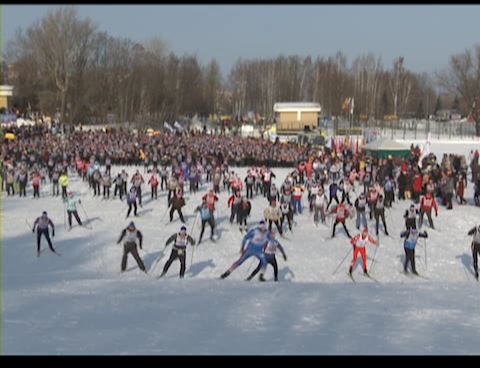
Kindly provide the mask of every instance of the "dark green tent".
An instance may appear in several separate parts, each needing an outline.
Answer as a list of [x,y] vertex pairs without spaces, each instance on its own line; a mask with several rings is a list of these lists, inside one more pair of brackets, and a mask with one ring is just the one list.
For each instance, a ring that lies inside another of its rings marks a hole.
[[380,158],[384,158],[390,155],[393,157],[410,157],[410,148],[398,142],[387,137],[381,137],[365,145],[361,148],[361,152],[374,157]]

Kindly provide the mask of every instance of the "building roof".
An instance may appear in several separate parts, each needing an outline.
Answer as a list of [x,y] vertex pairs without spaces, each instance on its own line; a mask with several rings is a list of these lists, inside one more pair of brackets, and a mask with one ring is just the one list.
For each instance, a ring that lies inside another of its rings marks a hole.
[[274,106],[274,112],[296,112],[300,111],[303,112],[321,112],[321,107],[319,103],[309,102],[285,102],[283,103],[275,103]]
[[8,97],[13,95],[13,88],[15,87],[6,85],[1,85],[0,88],[0,96],[4,97]]

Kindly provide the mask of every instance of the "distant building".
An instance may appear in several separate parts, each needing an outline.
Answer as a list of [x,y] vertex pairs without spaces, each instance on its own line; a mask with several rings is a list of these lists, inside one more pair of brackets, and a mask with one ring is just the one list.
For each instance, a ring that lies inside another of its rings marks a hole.
[[449,109],[441,109],[443,110],[438,110],[436,113],[436,121],[442,121],[459,120],[461,119],[461,115],[457,110]]
[[9,97],[13,97],[13,86],[4,85],[0,85],[0,108],[4,108],[8,109],[10,107],[9,104]]
[[277,133],[283,133],[298,132],[306,129],[315,130],[318,126],[319,115],[321,111],[321,107],[319,103],[301,102],[287,102],[285,103],[278,103],[274,104],[274,110],[276,122],[276,127]]

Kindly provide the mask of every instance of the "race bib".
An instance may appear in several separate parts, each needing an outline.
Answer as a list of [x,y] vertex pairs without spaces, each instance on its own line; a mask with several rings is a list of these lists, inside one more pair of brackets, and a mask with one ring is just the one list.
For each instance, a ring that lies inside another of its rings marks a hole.
[[179,256],[184,254],[184,250],[182,249],[178,249],[177,253]]

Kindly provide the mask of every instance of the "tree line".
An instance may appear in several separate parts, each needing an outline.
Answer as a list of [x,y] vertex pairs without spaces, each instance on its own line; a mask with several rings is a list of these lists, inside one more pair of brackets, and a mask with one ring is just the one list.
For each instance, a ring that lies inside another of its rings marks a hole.
[[476,122],[478,115],[477,99],[480,94],[480,45],[451,56],[447,68],[432,74],[411,72],[407,67],[407,62],[403,56],[398,56],[390,66],[385,66],[380,58],[371,53],[355,57],[350,66],[343,52],[321,57],[282,55],[267,59],[238,59],[227,77],[223,78],[217,61],[213,59],[204,66],[195,55],[175,55],[161,38],[153,37],[142,44],[128,39],[114,37],[103,31],[88,18],[81,18],[76,7],[64,6],[51,11],[25,29],[18,29],[4,50],[1,75],[2,83],[15,85],[14,104],[22,110],[27,108],[52,114],[58,112],[63,121],[77,124],[92,119],[104,123],[110,116],[117,122],[143,122],[150,125],[159,125],[182,117],[220,115],[246,116],[251,110],[270,121],[274,117],[273,106],[276,102],[320,102],[323,114],[335,116],[347,114],[341,107],[346,98],[354,97],[354,115],[356,119],[381,118],[388,115],[424,118],[442,108],[456,109],[464,116],[472,114]]

